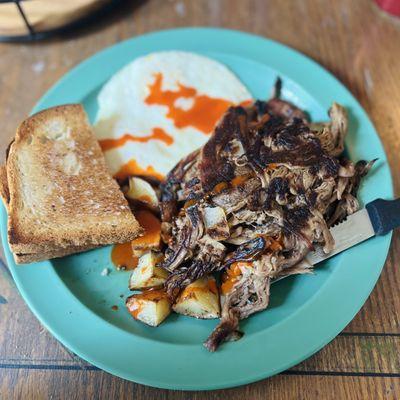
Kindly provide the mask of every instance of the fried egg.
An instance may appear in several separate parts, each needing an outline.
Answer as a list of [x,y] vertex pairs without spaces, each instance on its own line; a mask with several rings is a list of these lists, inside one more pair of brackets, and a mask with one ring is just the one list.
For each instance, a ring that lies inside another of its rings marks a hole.
[[243,84],[226,66],[209,58],[188,52],[166,51],[150,54],[136,59],[114,75],[103,87],[98,96],[98,111],[94,128],[105,155],[108,166],[114,177],[123,179],[131,175],[148,175],[161,179],[167,174],[180,159],[201,146],[207,141],[215,125],[229,106],[245,103],[251,101],[251,95]]

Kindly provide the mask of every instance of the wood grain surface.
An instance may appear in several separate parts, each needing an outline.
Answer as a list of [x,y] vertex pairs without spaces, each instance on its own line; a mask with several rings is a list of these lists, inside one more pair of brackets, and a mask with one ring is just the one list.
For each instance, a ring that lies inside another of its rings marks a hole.
[[[391,166],[396,194],[400,192],[400,21],[381,12],[371,0],[252,0],[204,0],[180,1],[149,0],[129,2],[114,14],[101,21],[94,27],[90,26],[67,37],[34,44],[0,44],[0,116],[1,126],[0,161],[4,160],[4,151],[17,126],[44,92],[72,67],[98,50],[127,38],[150,31],[182,26],[218,26],[243,30],[274,39],[295,48],[311,57],[333,73],[352,91],[371,117],[383,142]],[[20,296],[4,263],[0,267],[0,399],[121,399],[125,398],[146,399],[377,399],[400,399],[400,234],[395,232],[388,258],[380,280],[361,311],[338,337],[313,357],[275,377],[239,388],[210,392],[183,392],[154,389],[118,379],[86,363],[60,345],[39,323],[31,313]]]

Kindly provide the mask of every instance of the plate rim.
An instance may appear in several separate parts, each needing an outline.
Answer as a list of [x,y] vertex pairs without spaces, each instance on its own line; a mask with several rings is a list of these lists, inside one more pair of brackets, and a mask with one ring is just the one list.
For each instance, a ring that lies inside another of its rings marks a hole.
[[[66,339],[64,333],[58,331],[43,313],[36,306],[35,301],[27,291],[24,282],[20,278],[18,269],[10,253],[5,233],[6,227],[5,221],[7,217],[3,206],[1,212],[2,222],[1,227],[2,239],[7,261],[16,284],[24,299],[39,320],[58,340],[84,359],[110,373],[135,382],[161,388],[172,389],[199,390],[210,390],[237,386],[256,381],[275,374],[290,367],[307,358],[331,341],[353,318],[362,306],[374,287],[384,264],[390,244],[391,234],[387,237],[380,249],[384,256],[380,258],[380,267],[376,268],[375,274],[370,281],[373,282],[371,288],[361,297],[352,311],[352,316],[344,325],[332,330],[331,335],[326,335],[321,344],[304,353],[300,359],[292,360],[288,364],[268,372],[262,371],[234,381],[229,380],[219,383],[203,383],[187,385],[174,382],[170,384],[156,380],[136,378],[132,375],[128,376],[117,369],[101,362],[95,357],[90,356],[79,350],[75,344],[71,344],[70,340]],[[310,58],[287,46],[266,38],[240,31],[217,28],[203,28],[185,28],[171,29],[153,32],[131,38],[101,50],[80,63],[68,72],[51,87],[42,97],[31,112],[36,112],[50,101],[52,96],[67,82],[80,73],[82,68],[86,68],[89,64],[93,64],[102,58],[106,58],[117,49],[121,49],[139,40],[144,41],[149,38],[165,35],[198,34],[210,34],[234,36],[261,43],[266,43],[270,46],[279,48],[291,57],[295,57],[302,63],[310,64],[306,67],[311,67],[335,84],[351,98],[362,112],[363,116],[372,127],[384,154],[386,163],[387,159],[380,138],[364,110],[351,93],[328,71]],[[389,191],[385,195],[393,197],[393,187],[390,168],[387,166],[389,174]],[[49,261],[36,264],[34,268],[45,268]],[[299,313],[303,307],[300,307],[295,313]],[[108,323],[96,315],[103,323]],[[113,330],[116,328],[110,324]],[[180,353],[179,349],[175,349]]]

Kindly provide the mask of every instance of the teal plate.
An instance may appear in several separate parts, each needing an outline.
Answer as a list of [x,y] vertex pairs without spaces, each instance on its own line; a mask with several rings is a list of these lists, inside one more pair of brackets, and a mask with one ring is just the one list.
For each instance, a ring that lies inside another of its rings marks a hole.
[[[296,276],[275,284],[272,289],[270,307],[240,324],[246,335],[239,341],[225,344],[214,354],[207,352],[202,344],[217,322],[172,315],[158,328],[151,328],[133,320],[125,309],[122,295],[127,296],[128,272],[115,272],[110,261],[110,246],[61,259],[22,266],[15,265],[6,240],[6,212],[2,208],[1,233],[8,263],[16,283],[26,302],[45,327],[61,342],[80,357],[108,372],[132,381],[161,388],[197,390],[225,388],[249,383],[278,373],[304,360],[332,340],[351,320],[362,306],[378,279],[389,248],[390,235],[374,238],[343,253],[322,264],[313,276]],[[377,197],[389,198],[393,196],[390,172],[385,154],[374,127],[359,104],[344,86],[319,65],[295,51],[270,40],[235,31],[201,28],[188,28],[152,33],[120,43],[97,54],[77,66],[65,76],[42,98],[33,111],[64,103],[82,102],[93,121],[97,107],[96,98],[99,89],[115,72],[138,56],[161,50],[186,50],[206,55],[223,63],[233,70],[246,85],[256,98],[267,98],[277,74],[284,81],[283,96],[308,111],[314,120],[327,118],[326,111],[334,100],[348,107],[350,118],[350,133],[346,141],[347,152],[352,160],[379,158],[379,162],[364,182],[360,192],[360,199],[363,204]],[[104,267],[113,270],[108,277],[100,276]],[[112,305],[118,305],[118,312],[111,309]]]

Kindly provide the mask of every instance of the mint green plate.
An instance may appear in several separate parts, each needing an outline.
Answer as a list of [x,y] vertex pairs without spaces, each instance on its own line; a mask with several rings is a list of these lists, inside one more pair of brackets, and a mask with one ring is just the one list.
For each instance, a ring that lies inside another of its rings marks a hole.
[[[80,357],[113,374],[140,383],[163,388],[201,390],[231,387],[255,381],[278,373],[300,362],[314,353],[334,338],[352,319],[364,303],[378,279],[389,248],[390,235],[374,238],[331,259],[321,265],[313,276],[296,276],[278,283],[272,287],[270,307],[265,311],[253,316],[240,324],[246,335],[238,342],[225,344],[214,354],[208,353],[201,344],[218,322],[193,319],[172,314],[159,328],[151,328],[133,320],[125,309],[122,294],[127,296],[128,273],[114,271],[110,261],[110,247],[100,249],[56,260],[23,266],[15,266],[6,239],[6,212],[2,209],[1,232],[8,263],[16,283],[26,302],[45,327],[61,342]],[[380,158],[378,164],[365,180],[360,192],[361,202],[365,203],[377,197],[390,198],[392,194],[391,177],[385,154],[374,127],[357,101],[332,75],[308,58],[278,43],[240,32],[216,29],[190,28],[152,33],[120,43],[95,55],[76,67],[60,80],[39,102],[33,111],[64,103],[82,102],[93,120],[97,108],[96,95],[103,84],[119,69],[137,57],[152,52],[170,49],[198,52],[220,61],[232,69],[247,86],[256,98],[267,98],[277,74],[284,79],[283,96],[310,112],[312,119],[327,119],[326,111],[332,102],[336,101],[346,106],[351,114],[350,133],[346,142],[348,153],[352,160]],[[113,270],[108,277],[100,276],[105,266]],[[118,305],[118,312],[111,309],[112,305]]]

